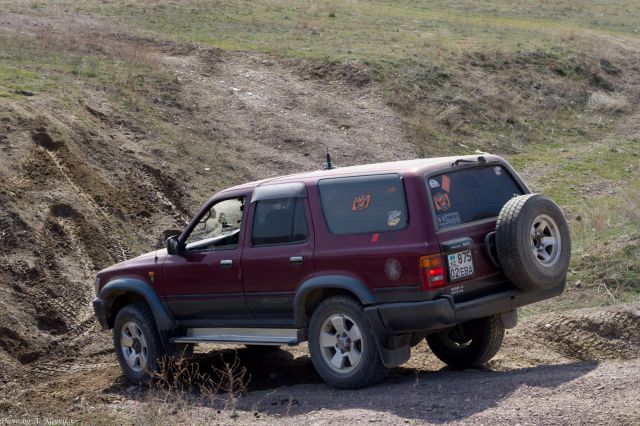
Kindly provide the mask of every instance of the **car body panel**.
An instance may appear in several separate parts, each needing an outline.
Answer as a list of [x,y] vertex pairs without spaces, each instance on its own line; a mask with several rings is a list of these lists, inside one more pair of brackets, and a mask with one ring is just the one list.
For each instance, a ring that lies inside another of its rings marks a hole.
[[[163,295],[169,310],[180,321],[200,320],[205,321],[214,321],[223,319],[242,320],[252,319],[245,297],[241,271],[241,258],[246,230],[247,211],[244,212],[237,246],[233,249],[196,251],[167,256],[163,264]],[[250,198],[251,192],[239,190],[232,192],[228,192],[222,196],[212,198],[197,214],[179,238],[182,245],[189,231],[195,227],[201,217],[216,203],[229,199],[240,197]]]
[[421,281],[418,265],[420,256],[435,253],[438,249],[432,224],[428,221],[420,220],[424,216],[425,194],[420,179],[413,176],[403,176],[404,185],[409,213],[409,222],[406,228],[392,231],[350,235],[333,235],[322,217],[322,209],[317,187],[310,188],[310,203],[312,211],[321,218],[315,221],[317,230],[314,259],[316,270],[327,274],[352,276],[368,286],[372,294],[378,291],[415,291],[420,287]]
[[[313,222],[306,197],[303,198],[304,210],[307,222],[308,234],[306,241],[287,244],[260,246],[252,246],[250,238],[245,238],[245,244],[242,261],[244,291],[249,309],[257,319],[272,319],[293,322],[293,302],[296,288],[303,282],[313,276],[314,270],[314,248],[315,236]],[[248,217],[253,217],[256,206],[252,201]],[[252,221],[248,222],[247,235],[252,233]]]

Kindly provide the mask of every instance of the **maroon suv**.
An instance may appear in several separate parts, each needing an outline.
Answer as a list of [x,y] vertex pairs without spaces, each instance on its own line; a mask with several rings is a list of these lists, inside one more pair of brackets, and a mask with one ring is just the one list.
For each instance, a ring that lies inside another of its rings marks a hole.
[[125,375],[136,384],[147,380],[162,355],[190,354],[194,344],[206,342],[272,346],[295,345],[308,340],[310,356],[320,377],[338,388],[360,388],[381,379],[388,368],[402,364],[410,358],[410,348],[425,338],[434,354],[452,368],[465,368],[485,363],[497,353],[505,330],[517,323],[517,307],[559,295],[563,291],[570,254],[569,230],[561,210],[549,199],[531,193],[512,168],[500,157],[488,155],[424,159],[349,167],[267,179],[226,189],[211,197],[180,235],[167,239],[167,249],[154,251],[100,271],[96,280],[95,312],[104,330],[112,328],[116,353]]

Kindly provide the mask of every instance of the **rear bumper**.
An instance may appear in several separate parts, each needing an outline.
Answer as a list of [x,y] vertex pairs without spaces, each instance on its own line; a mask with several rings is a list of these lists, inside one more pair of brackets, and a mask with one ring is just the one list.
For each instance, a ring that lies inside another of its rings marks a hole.
[[104,299],[97,298],[93,300],[93,308],[96,316],[103,330],[109,330],[110,328],[107,317],[107,303]]
[[431,331],[449,327],[474,319],[485,317],[509,311],[522,306],[557,296],[563,292],[565,283],[555,288],[533,292],[516,289],[501,292],[459,303],[455,303],[452,296],[442,296],[434,300],[418,302],[390,303],[367,307],[368,315],[374,314],[370,311],[376,310],[386,329],[393,334],[421,331]]

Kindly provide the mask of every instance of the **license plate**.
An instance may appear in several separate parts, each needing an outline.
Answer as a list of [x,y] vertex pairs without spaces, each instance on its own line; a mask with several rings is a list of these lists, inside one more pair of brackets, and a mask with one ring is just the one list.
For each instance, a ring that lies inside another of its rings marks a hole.
[[456,253],[447,255],[449,270],[449,277],[451,281],[456,280],[470,276],[474,274],[471,250],[467,250]]

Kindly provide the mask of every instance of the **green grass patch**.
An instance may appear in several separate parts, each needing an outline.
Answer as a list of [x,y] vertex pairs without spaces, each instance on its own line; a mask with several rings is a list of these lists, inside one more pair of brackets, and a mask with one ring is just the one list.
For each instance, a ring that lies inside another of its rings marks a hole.
[[80,84],[105,92],[118,104],[129,105],[128,112],[140,109],[134,105],[139,98],[156,93],[158,88],[170,86],[175,80],[175,76],[150,64],[137,62],[99,53],[87,52],[65,45],[57,40],[45,40],[44,45],[42,40],[27,36],[12,36],[0,35],[0,96],[9,97],[23,96],[17,92],[24,90],[31,92],[35,95],[49,95],[57,93],[64,97],[59,99],[65,101],[64,96],[72,95],[77,92],[76,84]]
[[23,96],[20,92],[26,92],[37,93],[50,90],[56,86],[55,82],[43,75],[37,72],[31,71],[15,65],[11,65],[4,63],[0,58],[0,97],[14,97]]
[[371,61],[384,61],[415,57],[446,57],[461,51],[498,49],[509,51],[538,49],[591,32],[635,34],[640,9],[635,1],[625,0],[623,7],[615,8],[618,13],[624,7],[629,12],[616,14],[595,0],[582,1],[578,11],[559,7],[534,7],[526,1],[510,2],[503,0],[496,2],[444,1],[331,1],[303,2],[291,0],[270,0],[257,2],[248,0],[189,1],[153,3],[123,0],[106,2],[88,0],[56,2],[55,8],[46,2],[33,2],[31,7],[16,2],[10,8],[20,13],[45,15],[58,11],[100,15],[108,18],[121,28],[162,39],[204,43],[225,49],[240,50],[254,50],[288,56],[314,58],[355,59]]

